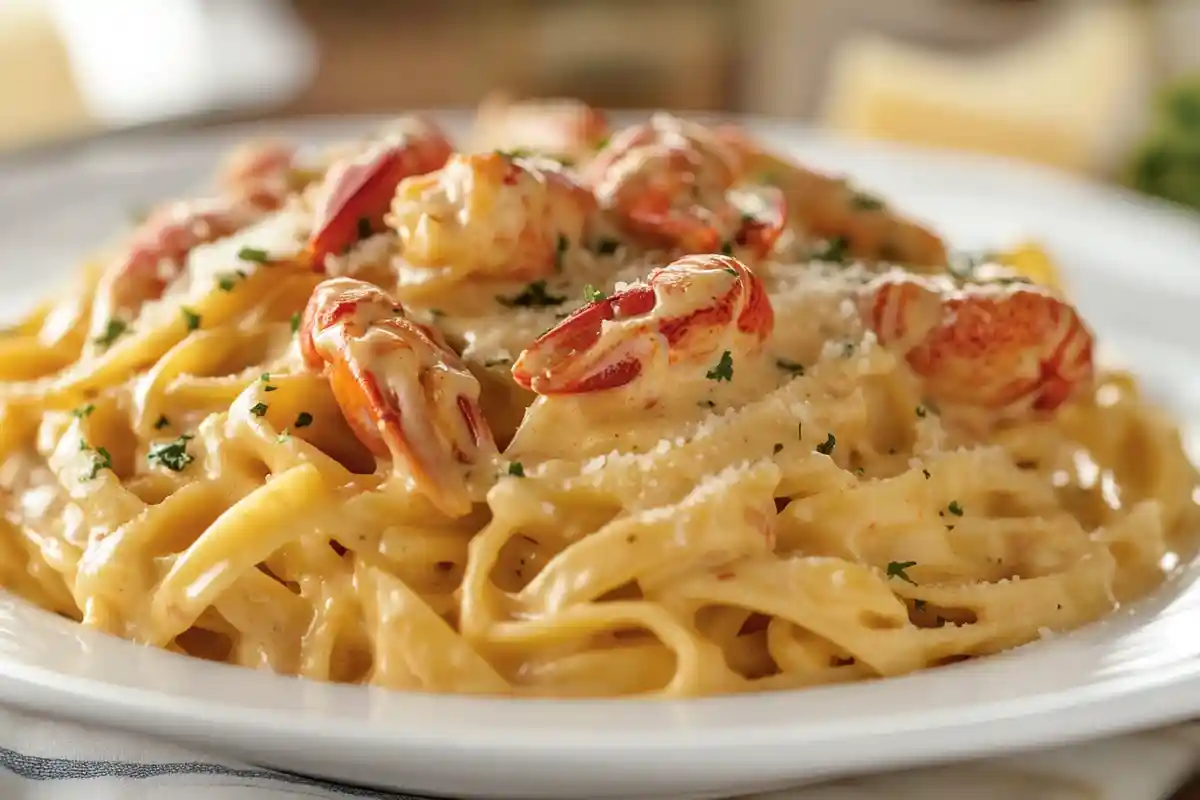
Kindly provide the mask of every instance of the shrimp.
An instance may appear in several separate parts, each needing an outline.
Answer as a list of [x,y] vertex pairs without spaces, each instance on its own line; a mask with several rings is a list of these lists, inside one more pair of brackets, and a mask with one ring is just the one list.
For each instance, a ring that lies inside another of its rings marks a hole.
[[435,270],[457,279],[475,276],[511,280],[526,280],[553,274],[561,265],[563,251],[584,241],[597,206],[593,195],[566,173],[558,163],[547,159],[525,158],[494,152],[484,154],[454,155],[441,171],[403,181],[397,191],[387,223],[398,233],[404,246],[404,259],[418,269]]
[[408,117],[395,122],[379,140],[358,155],[335,164],[325,175],[308,249],[313,269],[318,272],[324,272],[325,256],[339,254],[359,240],[366,231],[379,231],[396,188],[404,179],[434,171],[442,167],[453,152],[452,144],[435,124],[422,118]]
[[733,250],[734,245],[746,247],[751,255],[762,257],[770,251],[784,226],[786,215],[783,192],[768,186],[754,193],[738,187],[742,172],[737,154],[704,126],[659,113],[646,124],[631,127],[615,135],[584,170],[603,206],[612,212],[622,230],[652,246],[673,248],[683,252],[702,253]]
[[717,255],[692,255],[652,272],[645,283],[632,284],[611,296],[583,306],[539,338],[521,354],[511,370],[516,383],[541,395],[573,394],[600,391],[624,386],[656,369],[710,362],[720,351],[758,352],[774,328],[773,310],[762,282],[736,259]]
[[112,326],[135,319],[146,302],[158,299],[186,267],[188,254],[196,247],[229,236],[261,219],[267,212],[261,206],[241,198],[213,198],[201,200],[170,203],[153,212],[133,233],[121,256],[107,266],[99,284],[89,332],[93,340],[111,343]]
[[392,458],[394,470],[407,476],[414,488],[449,516],[461,516],[469,512],[474,498],[472,486],[498,455],[492,433],[479,405],[480,384],[436,330],[410,320],[402,306],[375,285],[347,278],[333,278],[318,284],[301,318],[300,349],[309,368],[326,370],[333,393],[354,435],[376,456]]
[[579,163],[592,156],[609,134],[608,122],[602,112],[578,100],[554,99],[513,102],[499,95],[491,95],[481,104],[476,119],[475,144],[480,150],[527,151],[567,163]]
[[280,207],[289,193],[294,190],[289,175],[296,150],[286,143],[272,141],[246,144],[236,149],[227,156],[219,177],[220,196],[196,200],[171,202],[157,208],[134,230],[119,257],[106,267],[98,288],[90,329],[93,338],[107,340],[110,326],[136,318],[145,303],[160,298],[167,288],[185,269],[189,253],[197,247],[229,236],[257,222]]
[[871,261],[895,262],[911,268],[935,270],[946,267],[947,259],[946,247],[938,236],[924,227],[891,211],[880,199],[855,189],[843,179],[812,171],[778,155],[769,152],[737,126],[723,126],[717,132],[719,139],[735,152],[743,172],[760,182],[778,187],[785,193],[789,215],[788,224],[807,238],[843,241],[850,257]]
[[297,149],[289,143],[273,140],[249,142],[236,149],[226,158],[220,174],[220,184],[225,195],[243,197],[253,204],[267,210],[274,210],[280,207],[287,196],[301,187],[294,185],[292,168]]
[[994,419],[1017,419],[1053,412],[1093,379],[1093,336],[1075,308],[1043,287],[1016,281],[966,284],[957,289],[944,279],[924,277],[893,271],[868,286],[859,305],[864,324],[874,331],[881,344],[904,354],[907,363],[922,380],[925,394],[940,407],[974,408]]

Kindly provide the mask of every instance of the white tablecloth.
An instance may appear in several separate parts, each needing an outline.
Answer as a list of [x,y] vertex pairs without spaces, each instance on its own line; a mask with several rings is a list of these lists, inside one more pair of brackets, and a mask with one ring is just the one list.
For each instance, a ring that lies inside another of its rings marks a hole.
[[[41,718],[0,707],[0,799],[5,800],[136,800],[169,797],[173,800],[280,800],[284,798],[388,798],[392,800],[422,800],[415,795],[368,790],[277,772],[186,750],[163,742]],[[967,798],[982,800],[1165,800],[1200,764],[1200,723],[1034,754],[857,779],[756,797],[752,800],[930,800]]]

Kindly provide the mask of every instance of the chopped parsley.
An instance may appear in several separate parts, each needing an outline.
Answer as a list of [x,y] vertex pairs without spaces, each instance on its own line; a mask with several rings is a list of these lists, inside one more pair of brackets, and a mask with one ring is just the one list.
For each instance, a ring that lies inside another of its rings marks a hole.
[[918,405],[915,409],[916,416],[920,418],[925,418],[927,415],[927,411],[926,407],[922,405]]
[[301,314],[297,311],[292,314],[290,318],[290,329],[293,334],[297,333],[300,327],[301,319]]
[[300,428],[307,427],[313,423],[313,416],[308,412],[300,412],[297,417],[293,427]]
[[848,249],[849,241],[844,237],[835,237],[824,242],[820,247],[813,251],[812,257],[819,261],[831,263],[845,264],[848,256]]
[[949,503],[947,509],[951,515],[962,517],[964,512],[958,501],[954,500]]
[[[80,477],[80,482],[85,482],[96,478],[99,472],[104,469],[111,469],[112,463],[110,453],[103,447],[96,448],[90,472]],[[88,449],[85,442],[81,442],[81,449]]]
[[187,330],[191,332],[199,329],[201,325],[201,316],[193,310],[182,306],[181,311]]
[[522,478],[526,476],[522,462],[517,461],[509,463],[508,470],[507,469],[508,475]]
[[729,266],[722,268],[730,274],[736,277],[738,274],[737,270]]
[[498,302],[507,307],[539,307],[556,306],[566,301],[566,296],[553,295],[548,292],[546,281],[540,280],[531,283],[520,293],[510,298],[500,296],[496,298]]
[[827,439],[823,443],[819,444],[815,447],[816,452],[826,455],[830,455],[833,451],[836,445],[836,439],[833,433],[829,432],[827,435]]
[[555,268],[556,272],[561,272],[563,268],[564,257],[570,246],[569,240],[565,236],[560,234],[557,239],[555,259]]
[[724,381],[728,382],[732,380],[733,372],[733,362],[731,352],[726,349],[723,353],[717,365],[706,373],[706,379],[713,380],[719,382]]
[[805,367],[801,364],[784,359],[777,359],[775,363],[778,368],[782,370],[802,377],[805,373]]
[[76,408],[71,411],[72,416],[78,419],[83,419],[89,416],[95,409],[94,404],[89,403],[87,404]]
[[586,302],[596,302],[607,298],[608,297],[607,293],[594,287],[590,283],[584,287],[584,297]]
[[906,570],[916,565],[917,562],[913,561],[900,562],[890,561],[886,568],[886,574],[888,578],[898,578],[913,585],[918,585],[906,574]]
[[727,256],[733,256],[733,247],[732,242],[727,240],[722,243],[720,251],[721,254]]
[[269,261],[269,255],[264,249],[249,247],[240,248],[236,256],[241,260],[254,263],[265,264]]
[[870,211],[878,211],[882,210],[886,207],[884,202],[879,198],[867,193],[858,191],[853,191],[851,197],[851,203],[853,208],[857,210]]
[[262,402],[258,402],[249,409],[252,414],[257,417],[261,417],[265,415],[268,409],[268,405]]
[[218,274],[217,285],[220,290],[227,292],[231,292],[235,288],[236,280],[234,276],[228,273]]
[[109,319],[106,325],[104,333],[97,337],[93,340],[95,344],[107,347],[112,345],[119,337],[128,332],[129,328],[128,323],[122,319],[114,317]]
[[608,237],[604,237],[599,240],[596,245],[596,252],[601,255],[610,255],[616,252],[620,245],[618,240]]
[[359,217],[357,224],[357,231],[359,240],[370,238],[373,234],[373,227],[371,221],[365,217]]
[[166,427],[170,425],[169,419],[165,415],[161,415],[155,423],[153,427],[157,430],[161,430]]
[[776,443],[773,448],[773,453],[778,454],[782,451],[784,447],[782,443]]
[[606,147],[609,143],[611,139],[611,134],[603,137],[596,142],[595,146],[595,150],[600,150]]
[[922,473],[923,473],[925,479],[927,480],[931,478],[931,473],[926,469],[922,469]]
[[147,459],[151,462],[157,462],[171,471],[180,472],[188,465],[194,461],[194,457],[187,451],[187,443],[194,437],[186,434],[171,442],[156,445],[148,452]]
[[276,391],[278,387],[269,384],[271,377],[270,372],[265,372],[261,374],[260,379],[264,383],[268,383],[263,390],[265,392],[271,392]]

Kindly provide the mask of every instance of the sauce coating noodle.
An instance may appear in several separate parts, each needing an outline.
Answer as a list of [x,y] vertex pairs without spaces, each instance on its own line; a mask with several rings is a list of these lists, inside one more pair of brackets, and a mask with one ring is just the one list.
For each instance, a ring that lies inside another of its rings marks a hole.
[[1130,375],[1094,366],[1092,331],[1063,294],[1051,263],[1032,246],[966,266],[952,261],[939,237],[865,192],[765,151],[746,133],[661,116],[608,138],[603,114],[574,101],[520,104],[492,97],[470,151],[459,152],[429,120],[406,120],[359,141],[312,153],[277,141],[239,149],[211,198],[169,204],[85,270],[72,290],[39,307],[0,337],[0,587],[92,628],[187,655],[319,680],[369,683],[400,690],[540,696],[697,695],[786,689],[895,675],[1007,649],[1096,620],[1160,584],[1174,556],[1190,557],[1200,528],[1196,471],[1184,455],[1174,423],[1142,399]]

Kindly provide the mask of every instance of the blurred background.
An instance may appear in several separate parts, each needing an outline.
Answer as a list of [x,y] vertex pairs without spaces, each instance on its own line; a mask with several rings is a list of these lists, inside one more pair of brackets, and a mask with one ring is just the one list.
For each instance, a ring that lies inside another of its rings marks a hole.
[[438,0],[0,0],[0,150],[37,147],[95,133],[149,125],[206,125],[231,119],[392,111],[416,107],[472,106],[494,88],[519,96],[572,95],[604,107],[716,110],[782,116],[850,134],[1005,155],[1117,182],[1200,208],[1200,0]]

